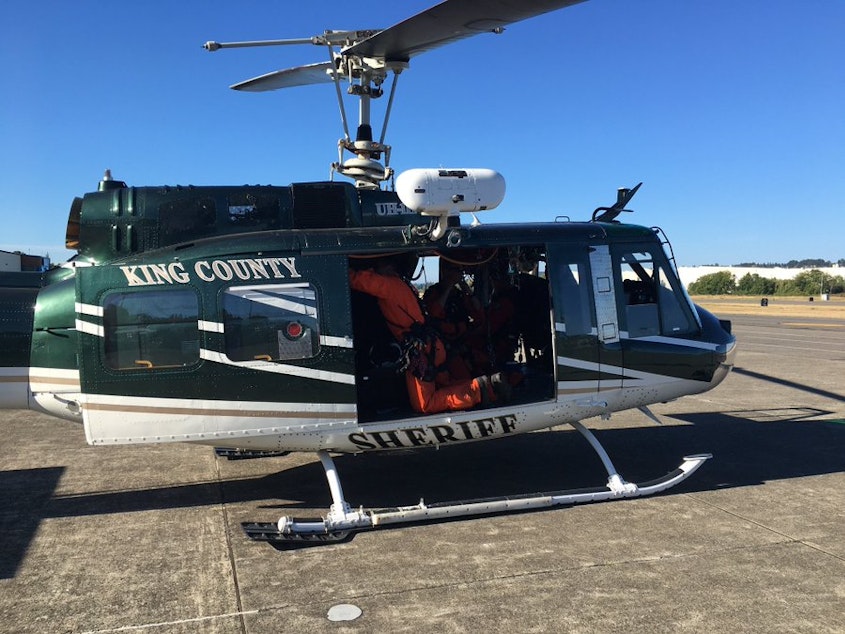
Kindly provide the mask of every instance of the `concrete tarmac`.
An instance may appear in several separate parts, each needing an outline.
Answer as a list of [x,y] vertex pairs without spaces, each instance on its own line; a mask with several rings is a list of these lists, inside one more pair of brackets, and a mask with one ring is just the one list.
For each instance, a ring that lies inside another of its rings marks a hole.
[[[93,448],[86,445],[81,427],[25,411],[0,411],[0,632],[273,633],[287,631],[338,632],[845,632],[845,320],[828,320],[823,324],[761,315],[732,317],[740,343],[736,371],[715,391],[652,407],[665,424],[658,427],[638,412],[617,413],[610,421],[588,420],[626,480],[647,480],[672,470],[687,453],[712,452],[714,457],[684,484],[656,497],[365,532],[346,543],[284,552],[246,539],[239,524],[245,521],[275,521],[281,514],[313,518],[331,502],[321,467],[313,454],[243,461],[216,460],[210,448],[184,445]],[[607,479],[597,458],[577,432],[565,427],[511,438],[437,450],[341,457],[336,462],[350,503],[379,507],[568,488],[602,484]],[[329,609],[351,603],[363,612],[355,621],[330,622]]]

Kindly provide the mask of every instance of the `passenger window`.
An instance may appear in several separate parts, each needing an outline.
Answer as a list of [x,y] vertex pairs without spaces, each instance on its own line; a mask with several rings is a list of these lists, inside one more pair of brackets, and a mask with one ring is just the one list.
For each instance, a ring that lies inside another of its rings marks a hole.
[[200,346],[198,323],[198,297],[193,290],[157,290],[128,293],[111,293],[104,299],[104,338],[105,366],[117,370],[165,368],[181,368],[198,362]]
[[316,291],[309,284],[281,284],[232,287],[224,291],[222,299],[226,357],[234,361],[262,360],[274,361],[310,358],[318,354],[320,349]]

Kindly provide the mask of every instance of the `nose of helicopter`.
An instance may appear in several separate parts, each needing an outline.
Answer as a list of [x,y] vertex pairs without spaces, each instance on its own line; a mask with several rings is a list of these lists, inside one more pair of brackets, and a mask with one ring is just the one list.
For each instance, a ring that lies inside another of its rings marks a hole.
[[731,332],[732,326],[730,321],[720,319],[696,304],[697,311],[702,324],[702,338],[713,345],[713,370],[708,389],[714,388],[724,380],[734,366],[737,347],[736,337]]
[[736,339],[732,336],[731,342],[725,345],[725,351],[716,351],[716,360],[717,364],[710,383],[710,388],[715,387],[725,379],[734,366],[734,360],[736,353]]

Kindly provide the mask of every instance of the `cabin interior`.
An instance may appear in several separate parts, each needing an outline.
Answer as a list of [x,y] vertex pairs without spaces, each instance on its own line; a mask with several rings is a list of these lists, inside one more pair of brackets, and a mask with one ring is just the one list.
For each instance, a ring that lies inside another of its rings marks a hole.
[[[546,275],[544,247],[527,245],[490,248],[453,248],[443,252],[362,255],[349,258],[350,269],[378,269],[385,258],[392,258],[394,267],[416,294],[426,317],[426,327],[444,342],[448,359],[438,369],[438,383],[500,373],[512,387],[509,403],[526,403],[552,399],[555,395],[553,337],[549,284]],[[355,346],[359,421],[370,422],[402,417],[421,416],[410,407],[405,377],[408,355],[408,343],[398,340],[390,330],[376,297],[361,291],[351,290],[352,321]],[[503,405],[493,403],[476,409]]]

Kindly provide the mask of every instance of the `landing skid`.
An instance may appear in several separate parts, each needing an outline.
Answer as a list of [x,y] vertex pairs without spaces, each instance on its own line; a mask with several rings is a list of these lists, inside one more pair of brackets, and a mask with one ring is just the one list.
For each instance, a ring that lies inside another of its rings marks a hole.
[[662,477],[639,484],[627,482],[618,473],[604,448],[590,430],[578,421],[571,425],[584,436],[599,456],[608,474],[606,486],[561,491],[428,504],[421,500],[417,505],[382,509],[353,509],[345,500],[334,462],[327,451],[319,451],[318,455],[325,470],[333,502],[325,519],[299,520],[284,516],[276,523],[246,523],[242,525],[248,537],[258,541],[265,541],[292,548],[347,541],[357,532],[375,529],[390,525],[530,510],[562,505],[571,505],[653,495],[675,486],[693,474],[712,454],[698,454],[685,457],[679,467]]

